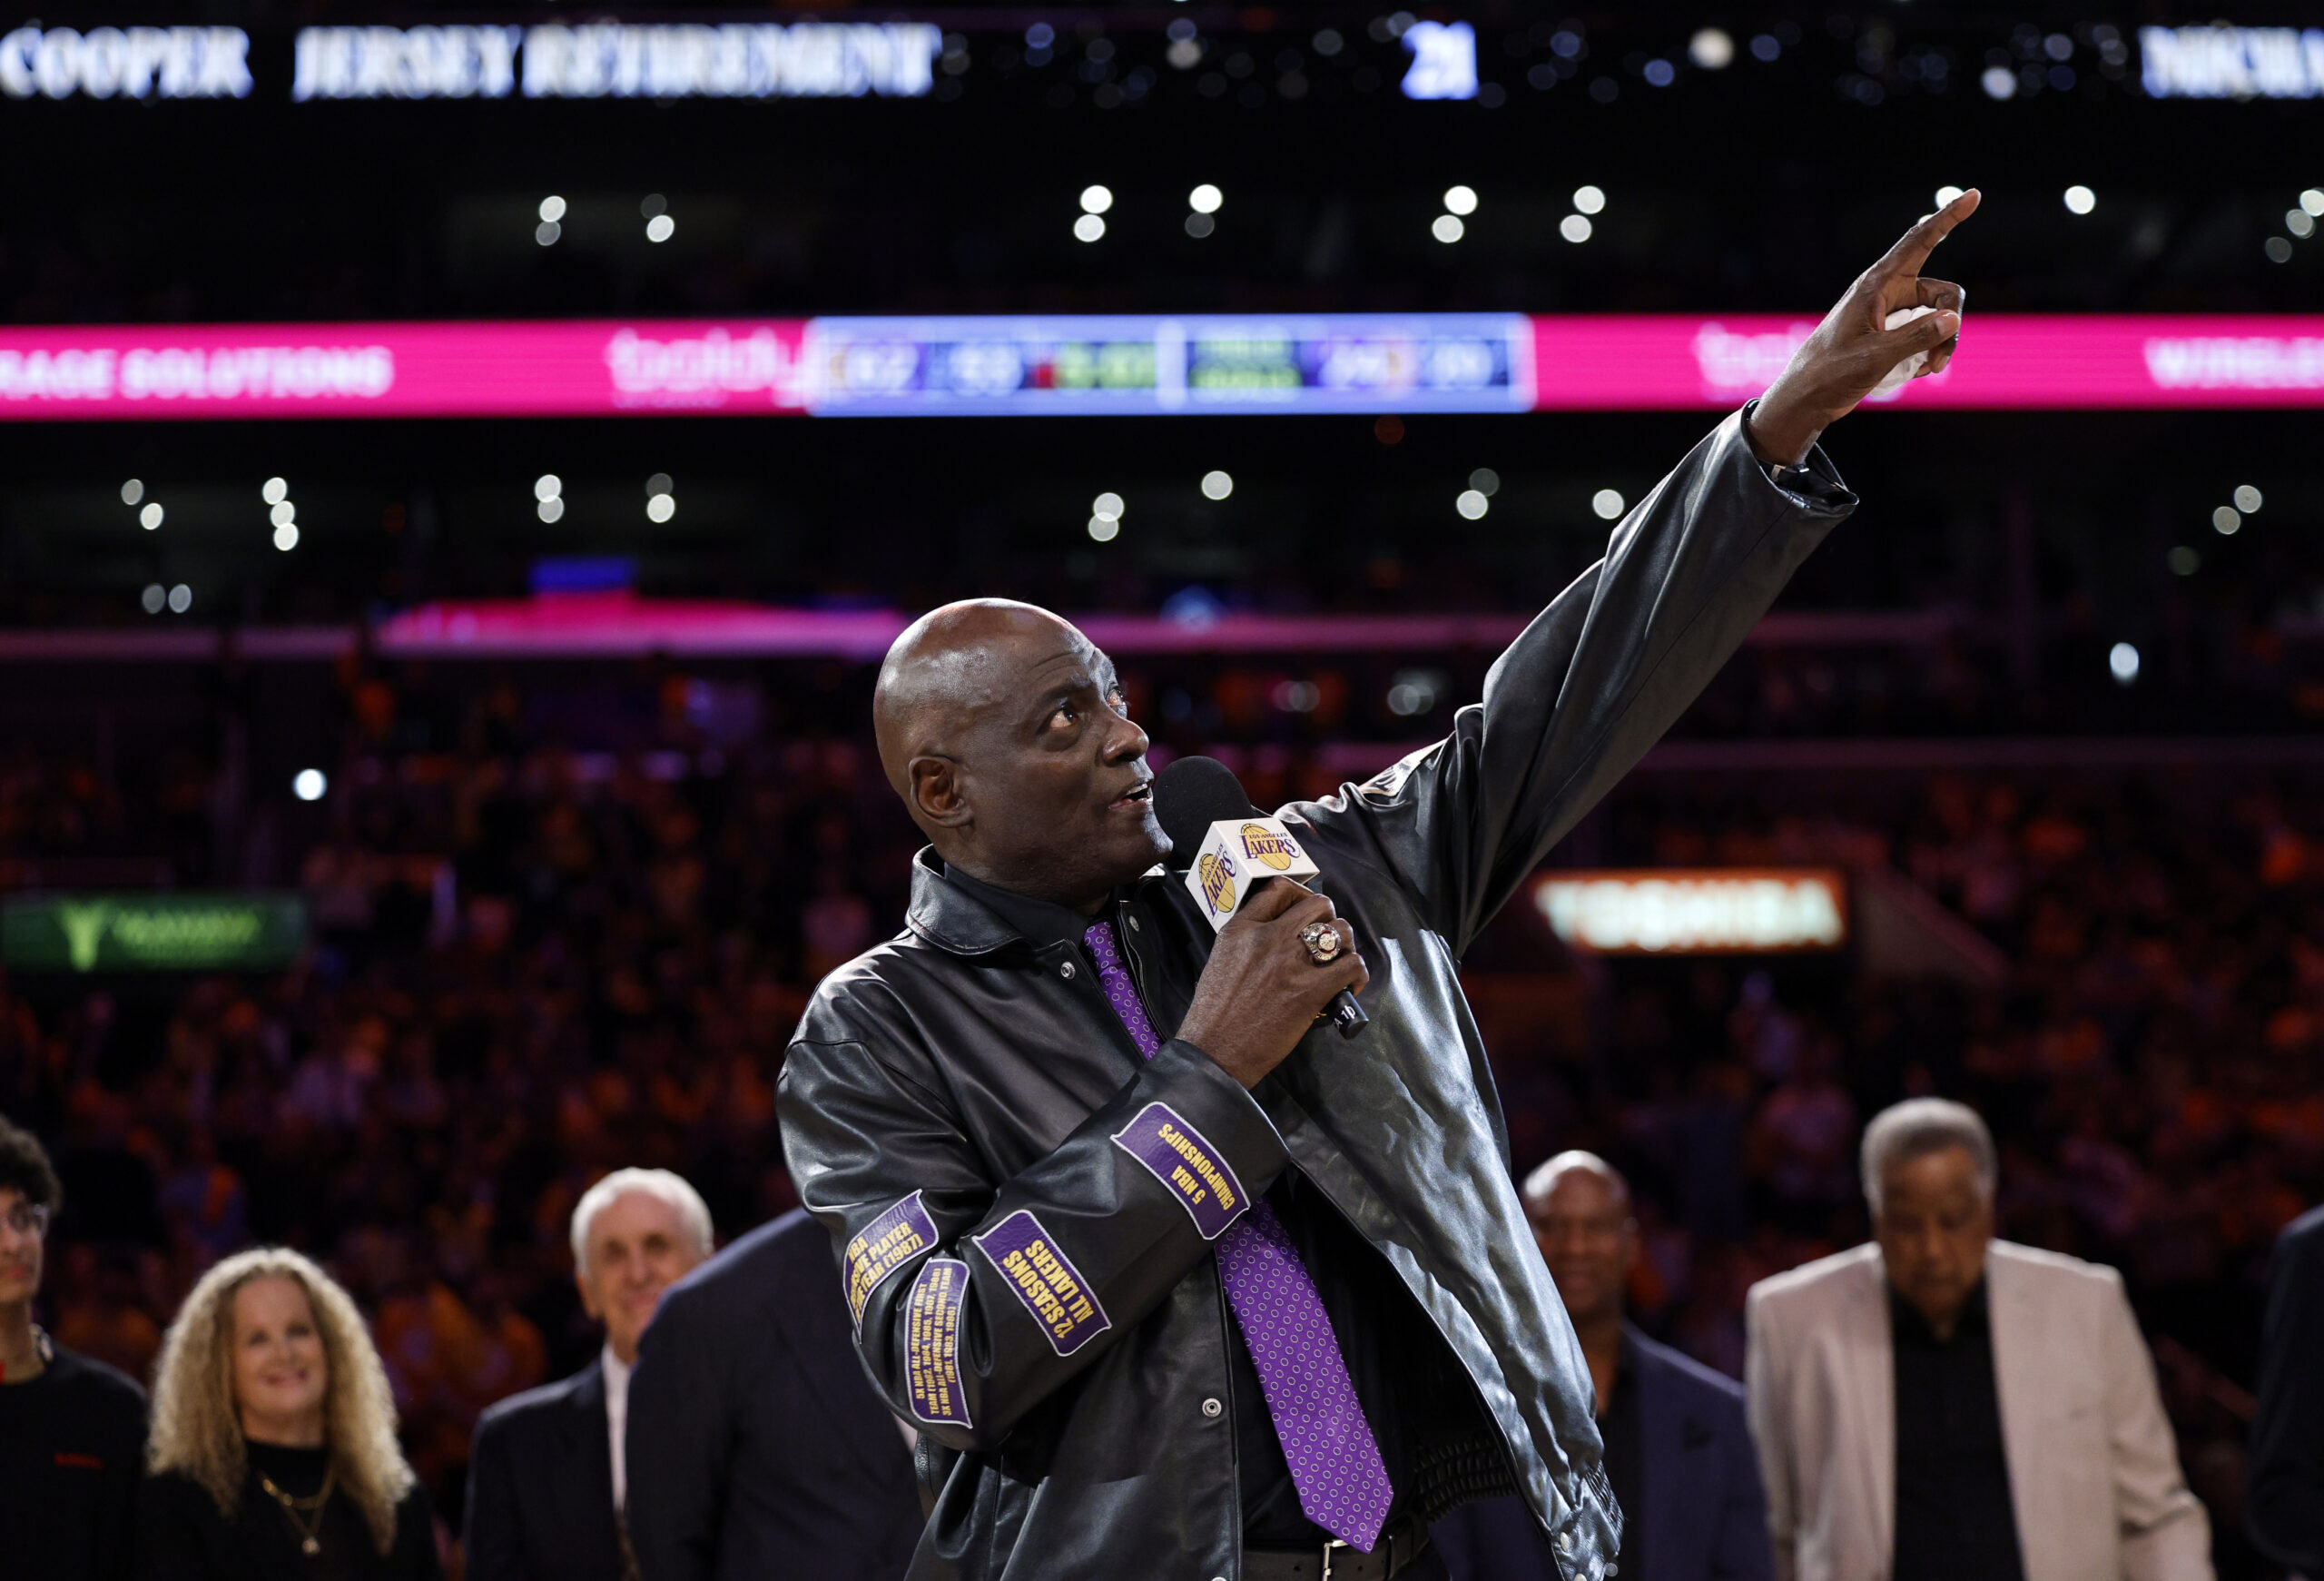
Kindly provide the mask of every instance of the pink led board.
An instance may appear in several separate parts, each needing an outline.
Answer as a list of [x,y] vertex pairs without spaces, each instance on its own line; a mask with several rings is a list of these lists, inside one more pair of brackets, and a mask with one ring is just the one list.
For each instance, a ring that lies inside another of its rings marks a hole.
[[[0,420],[797,413],[822,415],[1122,415],[1730,409],[1767,387],[1816,322],[1809,315],[1413,315],[1159,316],[144,326],[0,330]],[[2324,406],[2324,317],[1972,315],[1955,364],[1877,403],[1903,407],[2004,410]]]
[[682,321],[345,323],[0,330],[0,419],[238,419],[298,417],[455,417],[605,415],[656,411],[797,412],[803,321]]
[[[2324,316],[1977,315],[1973,310],[1965,321],[1959,356],[1945,372],[1914,380],[1879,403],[1907,407],[2001,410],[2324,406]],[[1726,409],[1765,390],[1817,322],[1813,315],[1535,317],[1535,410]]]

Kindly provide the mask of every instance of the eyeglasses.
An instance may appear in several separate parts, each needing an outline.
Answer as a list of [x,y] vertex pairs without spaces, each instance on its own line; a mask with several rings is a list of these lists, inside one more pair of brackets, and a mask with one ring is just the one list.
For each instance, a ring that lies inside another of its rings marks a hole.
[[0,1219],[12,1230],[20,1235],[37,1239],[44,1237],[50,1222],[50,1210],[46,1204],[18,1201],[6,1210]]

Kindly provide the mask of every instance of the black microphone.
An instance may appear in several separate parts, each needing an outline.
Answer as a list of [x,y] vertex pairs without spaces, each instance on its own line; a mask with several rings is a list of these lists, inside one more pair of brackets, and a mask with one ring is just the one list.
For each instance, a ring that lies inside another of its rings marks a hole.
[[[1273,826],[1273,834],[1289,841],[1278,823],[1254,805],[1233,771],[1217,760],[1205,756],[1177,758],[1157,774],[1151,792],[1157,819],[1173,846],[1170,865],[1181,874],[1193,867],[1215,824],[1257,820]],[[1370,1020],[1351,992],[1341,990],[1325,1010],[1344,1038],[1353,1038]],[[1265,867],[1285,868],[1286,861],[1264,859],[1253,885],[1271,875]],[[1215,909],[1211,918],[1214,927],[1223,925],[1223,918]],[[1312,871],[1312,861],[1305,862],[1304,870]]]

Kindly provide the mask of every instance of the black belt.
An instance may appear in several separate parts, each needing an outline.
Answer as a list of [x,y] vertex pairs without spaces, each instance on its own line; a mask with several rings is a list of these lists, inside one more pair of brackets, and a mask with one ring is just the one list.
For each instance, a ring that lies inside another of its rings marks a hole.
[[1336,1540],[1320,1547],[1294,1550],[1245,1549],[1241,1581],[1385,1581],[1405,1571],[1429,1546],[1426,1529],[1409,1518],[1384,1535],[1369,1555]]

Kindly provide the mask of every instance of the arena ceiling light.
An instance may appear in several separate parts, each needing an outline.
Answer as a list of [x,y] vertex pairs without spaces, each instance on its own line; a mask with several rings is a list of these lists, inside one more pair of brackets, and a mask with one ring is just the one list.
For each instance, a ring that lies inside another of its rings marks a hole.
[[1934,195],[1935,209],[1941,210],[1964,194],[1965,189],[1955,185],[1947,184],[1938,188]]
[[1474,213],[1480,202],[1473,189],[1464,184],[1457,184],[1447,189],[1442,199],[1446,212],[1436,217],[1431,226],[1431,233],[1439,242],[1449,245],[1460,242],[1465,234],[1464,216]]
[[300,801],[310,803],[320,800],[326,794],[328,787],[327,776],[320,769],[310,767],[300,770],[292,778],[292,792]]
[[141,595],[141,606],[148,615],[159,615],[166,606],[167,590],[159,582],[146,585]]
[[287,480],[279,475],[269,479],[261,486],[261,499],[269,506],[269,519],[272,527],[271,541],[279,551],[287,553],[295,548],[301,535],[296,522],[296,506],[290,497]]
[[674,518],[676,508],[674,490],[674,480],[668,473],[657,472],[650,477],[645,485],[647,496],[645,512],[650,521],[657,525],[666,523]]
[[1460,516],[1470,520],[1481,519],[1489,510],[1489,499],[1483,491],[1472,488],[1463,490],[1456,497],[1455,509]]
[[2110,673],[2118,684],[2126,687],[2136,682],[2141,667],[2141,657],[2137,648],[2130,642],[2118,642],[2110,648],[2108,662]]
[[2173,546],[2166,557],[2166,563],[2174,575],[2183,578],[2194,575],[2201,566],[2201,556],[2191,547]]
[[1214,469],[1206,473],[1201,480],[1200,489],[1205,497],[1215,501],[1224,500],[1231,496],[1235,486],[1232,477],[1224,470]]
[[1093,183],[1084,188],[1078,198],[1083,212],[1074,222],[1073,232],[1076,239],[1086,243],[1095,242],[1106,234],[1106,222],[1100,217],[1113,207],[1115,199],[1111,190],[1103,184]]
[[1611,488],[1599,489],[1593,496],[1591,503],[1594,513],[1602,519],[1611,521],[1620,518],[1626,507],[1626,502],[1621,493]]
[[2083,184],[2077,183],[2067,187],[2063,195],[2063,203],[2070,212],[2079,216],[2093,212],[2096,205],[2096,197],[2093,189]]
[[2236,487],[2231,498],[2235,508],[2245,515],[2256,514],[2260,509],[2263,502],[2263,496],[2258,488],[2249,483]]
[[640,203],[640,212],[646,219],[645,236],[649,242],[657,244],[666,242],[675,233],[675,221],[668,211],[669,205],[665,194],[649,193]]
[[1187,234],[1197,239],[1206,238],[1216,231],[1215,214],[1223,205],[1223,192],[1216,184],[1206,183],[1194,187],[1188,196],[1189,213],[1183,223]]
[[559,520],[565,512],[561,479],[556,474],[545,474],[537,479],[534,488],[538,519],[545,523],[553,524]]
[[539,222],[534,235],[538,245],[545,247],[555,245],[561,237],[561,222],[567,211],[566,201],[560,196],[552,194],[542,201],[537,209]]
[[1569,214],[1560,223],[1560,233],[1563,239],[1571,243],[1579,244],[1588,242],[1593,233],[1593,227],[1589,218],[1581,214]]
[[1606,205],[1606,194],[1597,185],[1586,184],[1574,191],[1572,201],[1575,210],[1583,215],[1594,216],[1601,212]]
[[1109,490],[1099,494],[1093,501],[1087,527],[1088,535],[1095,541],[1102,543],[1111,541],[1119,535],[1121,519],[1127,505],[1119,494]]
[[182,583],[170,588],[167,596],[167,608],[174,614],[184,614],[190,610],[192,600],[192,591],[189,585]]
[[156,530],[162,523],[164,513],[162,505],[156,500],[146,500],[145,488],[141,479],[132,478],[123,484],[120,494],[124,504],[134,507],[143,503],[138,514],[139,524],[147,531]]

